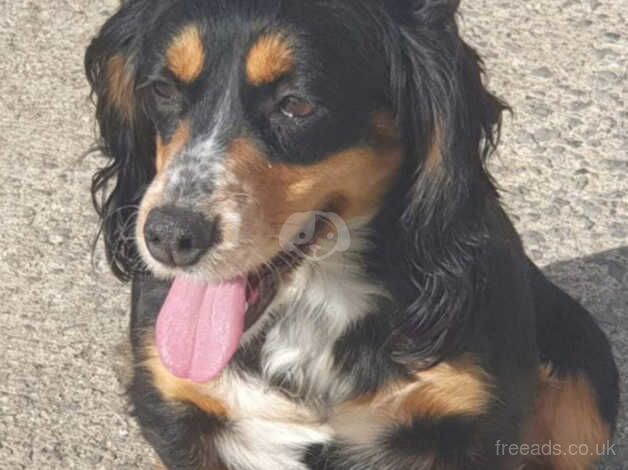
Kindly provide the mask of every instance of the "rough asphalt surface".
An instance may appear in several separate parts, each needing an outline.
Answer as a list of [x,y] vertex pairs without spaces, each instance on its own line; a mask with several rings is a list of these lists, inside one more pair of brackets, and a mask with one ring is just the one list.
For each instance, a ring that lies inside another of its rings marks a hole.
[[[153,456],[139,437],[137,428],[127,414],[123,391],[115,375],[116,361],[115,346],[126,339],[128,290],[109,275],[99,250],[94,267],[90,264],[90,247],[97,221],[90,206],[88,186],[98,158],[79,159],[94,139],[94,125],[82,68],[82,54],[91,36],[115,8],[119,0],[0,0],[0,321],[0,469],[113,469],[150,468]],[[627,126],[628,0],[465,0],[462,24],[466,37],[483,52],[490,75],[490,85],[515,108],[514,119],[507,119],[500,156],[493,161],[493,169],[503,189],[504,199],[534,259],[561,285],[592,310],[612,339],[625,384],[628,372],[628,155]],[[605,469],[628,469],[628,418],[623,409],[614,456],[608,457]]]

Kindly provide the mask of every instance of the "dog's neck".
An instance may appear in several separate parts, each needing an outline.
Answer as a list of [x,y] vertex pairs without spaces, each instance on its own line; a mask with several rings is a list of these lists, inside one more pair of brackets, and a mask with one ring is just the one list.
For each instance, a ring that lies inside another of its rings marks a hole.
[[353,238],[350,250],[336,253],[322,260],[306,260],[294,274],[291,281],[283,287],[265,317],[248,333],[250,342],[255,337],[262,338],[257,349],[258,363],[264,381],[283,390],[298,399],[306,401],[317,407],[333,406],[355,395],[361,378],[357,374],[341,372],[346,355],[368,343],[369,339],[365,339],[364,343],[349,338],[351,332],[380,311],[382,305],[388,302],[388,293],[372,278],[367,275],[363,257],[366,247],[364,241]]

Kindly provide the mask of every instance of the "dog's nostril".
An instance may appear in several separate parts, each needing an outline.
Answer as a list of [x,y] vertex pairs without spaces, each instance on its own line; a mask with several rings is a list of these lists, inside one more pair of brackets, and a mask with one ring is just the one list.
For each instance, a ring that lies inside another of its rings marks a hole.
[[200,258],[215,242],[214,232],[216,224],[207,220],[204,215],[187,209],[170,206],[154,209],[149,214],[144,229],[144,236],[148,250],[155,259],[165,264],[173,266],[188,266],[197,262]]
[[178,245],[179,249],[184,250],[189,250],[193,248],[193,243],[191,239],[189,238],[183,238],[179,241]]

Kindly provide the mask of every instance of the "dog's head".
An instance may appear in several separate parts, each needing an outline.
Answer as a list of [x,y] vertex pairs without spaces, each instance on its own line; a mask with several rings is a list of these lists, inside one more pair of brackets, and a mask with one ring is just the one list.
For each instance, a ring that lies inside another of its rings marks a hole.
[[341,239],[341,232],[382,219],[395,235],[395,244],[412,260],[424,237],[436,241],[448,238],[454,225],[473,218],[473,209],[492,187],[482,165],[493,144],[503,105],[482,86],[480,58],[459,36],[455,21],[457,0],[344,0],[168,1],[129,0],[107,23],[87,51],[86,67],[96,98],[104,151],[111,159],[110,165],[96,175],[92,189],[96,194],[115,178],[114,188],[98,208],[104,222],[105,241],[114,272],[123,277],[132,272],[138,261],[137,252],[153,272],[172,277],[184,272],[206,280],[226,280],[258,270],[260,266],[292,256],[294,246],[301,246],[300,257],[322,238]]

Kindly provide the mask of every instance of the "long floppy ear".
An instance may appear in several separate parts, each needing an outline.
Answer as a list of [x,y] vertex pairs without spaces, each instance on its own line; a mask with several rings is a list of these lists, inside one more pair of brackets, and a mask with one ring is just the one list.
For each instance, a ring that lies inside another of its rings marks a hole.
[[399,327],[399,333],[409,338],[406,352],[416,361],[434,361],[453,351],[464,336],[463,332],[469,325],[475,290],[481,281],[481,273],[476,272],[474,263],[485,239],[483,216],[487,202],[498,197],[485,167],[486,159],[498,143],[502,112],[507,107],[486,89],[482,81],[482,63],[477,53],[461,39],[456,23],[457,0],[391,0],[390,12],[395,26],[388,53],[390,62],[391,98],[397,116],[406,156],[403,204],[397,228],[397,247],[400,282],[404,283],[408,306]]
[[454,17],[460,0],[404,0],[410,7],[404,16],[399,16],[399,48],[392,64],[391,75],[393,100],[407,152],[415,156],[414,181],[405,218],[410,223],[445,231],[469,211],[486,192],[492,190],[490,179],[484,167],[486,159],[497,145],[502,113],[506,106],[488,91],[482,83],[483,65],[477,53],[460,38]]
[[154,176],[155,139],[153,126],[147,117],[136,95],[137,73],[136,53],[140,47],[142,39],[140,33],[150,12],[151,1],[132,0],[123,4],[120,10],[105,23],[98,35],[87,48],[85,59],[86,74],[96,100],[96,115],[100,132],[99,150],[109,162],[94,175],[91,188],[94,205],[101,220],[101,232],[104,236],[107,258],[115,275],[123,280],[128,280],[138,265],[138,257],[134,241],[134,221],[138,204],[146,187]]

